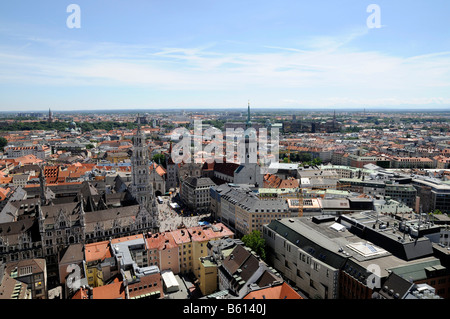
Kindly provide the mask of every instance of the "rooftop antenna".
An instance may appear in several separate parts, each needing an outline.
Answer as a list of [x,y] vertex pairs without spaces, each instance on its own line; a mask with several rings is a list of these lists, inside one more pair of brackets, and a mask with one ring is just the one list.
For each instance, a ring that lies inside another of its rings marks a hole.
[[423,212],[422,205],[419,210],[419,218],[418,227],[420,231],[420,227],[422,219],[422,214]]
[[374,224],[377,224],[379,219],[379,211],[377,208],[376,213],[376,223]]
[[[402,210],[402,215],[403,231],[403,239],[405,239],[406,231],[406,224],[404,218],[404,210]],[[396,207],[396,216],[397,214],[398,208],[398,204]]]

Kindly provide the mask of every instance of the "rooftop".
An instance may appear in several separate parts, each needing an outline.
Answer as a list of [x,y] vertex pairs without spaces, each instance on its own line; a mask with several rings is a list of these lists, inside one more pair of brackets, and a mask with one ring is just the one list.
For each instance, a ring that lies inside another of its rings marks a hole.
[[101,261],[112,256],[110,249],[110,245],[109,241],[104,241],[100,242],[92,243],[85,245],[85,258],[86,262],[97,261],[97,260]]
[[[387,275],[387,269],[404,265],[411,264],[411,260],[420,260],[433,259],[431,242],[425,237],[418,238],[417,241],[399,242],[396,235],[388,234],[393,231],[391,228],[373,229],[371,225],[377,220],[366,213],[354,213],[336,218],[325,218],[321,219],[305,217],[286,218],[272,221],[267,227],[285,238],[314,257],[338,269],[341,268],[348,259],[361,266],[367,267],[375,261],[382,270],[383,275]],[[391,226],[394,224],[391,217]]]
[[249,292],[243,299],[303,299],[294,289],[285,282],[281,283],[283,284],[274,285]]

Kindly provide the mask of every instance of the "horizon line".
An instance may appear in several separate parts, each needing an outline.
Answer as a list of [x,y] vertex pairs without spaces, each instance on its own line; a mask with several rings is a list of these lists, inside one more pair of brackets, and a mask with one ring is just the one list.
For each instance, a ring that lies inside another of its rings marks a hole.
[[[166,113],[176,111],[205,111],[213,113],[227,111],[234,111],[247,110],[247,106],[237,107],[197,107],[194,106],[190,107],[166,107],[130,108],[122,107],[124,108],[105,109],[101,108],[97,109],[82,109],[78,110],[74,109],[67,109],[65,110],[48,108],[44,109],[31,109],[8,111],[0,110],[0,113],[4,114],[25,113],[48,113],[49,109],[50,109],[52,113],[56,112],[61,113],[94,113],[98,112],[105,113],[115,113],[147,111],[155,112],[160,111]],[[253,111],[257,110],[266,112],[289,111],[304,111],[308,112],[327,111],[331,111],[362,112],[372,112],[379,110],[394,112],[402,111],[421,112],[433,112],[440,111],[446,113],[450,112],[449,106],[438,106],[434,107],[418,106],[408,106],[401,106],[357,107],[307,107],[277,107],[275,110],[274,107],[251,107]]]

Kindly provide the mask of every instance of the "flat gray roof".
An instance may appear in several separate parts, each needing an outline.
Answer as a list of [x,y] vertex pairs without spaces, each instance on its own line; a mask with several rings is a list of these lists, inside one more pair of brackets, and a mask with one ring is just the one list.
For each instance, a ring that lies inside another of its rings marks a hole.
[[[388,241],[382,238],[374,237],[377,240],[371,241],[349,231],[349,225],[343,224],[347,227],[343,231],[339,231],[340,227],[333,227],[337,223],[333,220],[324,219],[324,221],[314,222],[311,217],[296,217],[294,218],[286,218],[272,221],[267,227],[316,258],[321,259],[332,267],[339,268],[344,264],[346,260],[350,260],[366,269],[372,264],[379,265],[382,276],[388,276],[388,269],[418,263],[412,259],[422,257],[418,260],[423,260],[434,257],[429,256],[429,245],[432,253],[431,243],[428,238],[424,237],[418,238],[418,241],[406,242],[404,244],[398,243],[397,249],[402,249],[407,258],[403,258],[390,249],[391,242],[397,242],[398,238],[398,234],[392,234],[392,230],[387,229],[375,230],[388,237]],[[372,225],[376,220],[372,215],[367,213],[355,213],[344,216],[352,218],[365,226],[367,232],[373,232]],[[390,218],[391,224],[393,227],[393,219]]]

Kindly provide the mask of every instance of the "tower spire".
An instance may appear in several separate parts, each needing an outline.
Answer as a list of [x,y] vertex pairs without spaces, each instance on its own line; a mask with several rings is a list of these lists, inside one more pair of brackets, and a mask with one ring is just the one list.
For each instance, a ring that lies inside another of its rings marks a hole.
[[141,129],[141,124],[140,115],[138,112],[137,121],[137,129],[139,133]]
[[53,121],[53,117],[51,109],[49,108],[48,122],[52,122]]
[[251,126],[251,122],[250,107],[250,103],[248,100],[248,109],[246,128],[252,127]]

